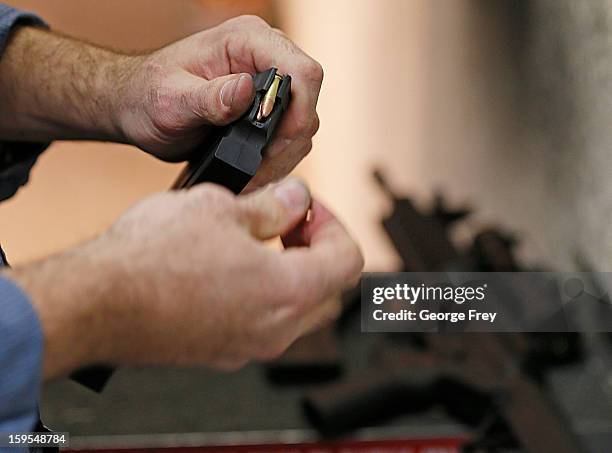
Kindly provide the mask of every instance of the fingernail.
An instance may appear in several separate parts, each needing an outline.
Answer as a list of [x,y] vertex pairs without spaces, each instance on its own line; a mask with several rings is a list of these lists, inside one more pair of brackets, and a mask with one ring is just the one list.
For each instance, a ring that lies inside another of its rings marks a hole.
[[241,76],[228,81],[222,86],[220,94],[222,103],[227,107],[231,107],[233,103],[238,84],[243,76]]
[[274,196],[284,204],[290,212],[302,213],[307,209],[310,204],[310,194],[308,188],[300,181],[294,178],[290,178],[278,184],[274,190]]

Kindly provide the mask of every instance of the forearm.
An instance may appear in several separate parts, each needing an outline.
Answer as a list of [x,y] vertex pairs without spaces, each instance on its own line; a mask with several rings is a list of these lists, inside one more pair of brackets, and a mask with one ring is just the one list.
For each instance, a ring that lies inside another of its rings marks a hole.
[[31,26],[23,26],[15,29],[0,60],[0,139],[13,140],[47,141],[57,139],[87,139],[123,141],[116,114],[117,100],[121,98],[124,81],[138,58],[119,54]]
[[91,364],[112,361],[114,334],[117,321],[111,323],[118,285],[116,261],[106,254],[95,241],[67,252],[36,263],[2,272],[2,274],[17,283],[28,295],[41,323],[44,337],[44,354],[43,377],[47,379],[65,375],[78,368]]

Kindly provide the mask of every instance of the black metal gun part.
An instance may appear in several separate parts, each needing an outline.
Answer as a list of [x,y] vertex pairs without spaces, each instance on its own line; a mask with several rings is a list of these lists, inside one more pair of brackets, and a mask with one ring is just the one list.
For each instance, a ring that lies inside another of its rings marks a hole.
[[207,149],[199,154],[197,158],[189,162],[174,184],[173,189],[187,188],[199,183],[206,182],[216,183],[229,189],[236,194],[240,193],[257,171],[261,163],[263,150],[269,144],[280,121],[289,104],[291,93],[291,77],[278,75],[276,67],[255,75],[253,79],[256,92],[253,104],[243,117],[219,131],[208,143]]

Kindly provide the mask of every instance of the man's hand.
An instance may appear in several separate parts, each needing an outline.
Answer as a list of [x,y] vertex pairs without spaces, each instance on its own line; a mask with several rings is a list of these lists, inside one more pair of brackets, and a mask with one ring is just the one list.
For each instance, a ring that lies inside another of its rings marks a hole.
[[[41,319],[46,340],[44,370],[47,378],[66,374],[78,367],[98,362],[120,365],[163,364],[203,364],[223,368],[234,368],[252,359],[265,360],[278,356],[294,339],[338,314],[339,305],[330,297],[355,283],[363,264],[359,250],[340,223],[319,203],[311,200],[307,189],[294,179],[239,197],[213,185],[201,185],[185,191],[156,194],[133,207],[104,235],[67,253],[6,273],[29,293]],[[284,236],[288,248],[281,252],[265,245],[263,241],[280,235]],[[308,223],[303,220],[310,205],[312,214]]]
[[252,185],[261,185],[285,175],[308,153],[319,124],[316,107],[323,76],[322,66],[302,51],[281,32],[272,28],[263,20],[254,16],[243,16],[228,21],[215,28],[196,34],[144,57],[130,78],[122,95],[120,123],[127,140],[165,160],[183,160],[202,140],[210,126],[224,125],[240,117],[252,103],[253,95],[252,74],[274,67],[278,68],[280,73],[292,75],[292,102],[272,144],[267,150],[263,165]]
[[252,74],[274,67],[292,76],[292,101],[273,142],[267,149],[262,166],[248,188],[258,187],[286,175],[309,151],[319,123],[316,106],[323,76],[322,67],[302,51],[281,32],[272,28],[261,19],[251,16],[243,16],[228,21],[214,28],[191,36],[147,55],[123,55],[32,27],[19,27],[13,32],[0,64],[0,139],[33,140],[76,139],[98,139],[131,143],[164,160],[173,161],[183,160],[197,149],[211,127],[226,124],[240,117],[253,100]]

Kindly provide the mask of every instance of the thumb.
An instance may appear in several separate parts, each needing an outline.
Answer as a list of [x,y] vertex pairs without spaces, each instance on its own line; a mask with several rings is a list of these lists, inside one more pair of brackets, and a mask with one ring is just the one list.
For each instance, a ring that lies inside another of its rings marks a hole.
[[195,101],[194,109],[196,114],[209,123],[213,125],[224,125],[237,119],[244,114],[252,102],[254,95],[254,87],[251,75],[243,73],[241,74],[232,74],[209,80],[198,78],[194,81],[195,96],[192,97]]
[[263,240],[286,234],[304,219],[309,208],[311,199],[309,190],[302,182],[294,178],[289,178],[279,183],[270,185],[264,188],[246,195],[238,197],[239,210],[242,220],[254,237]]

